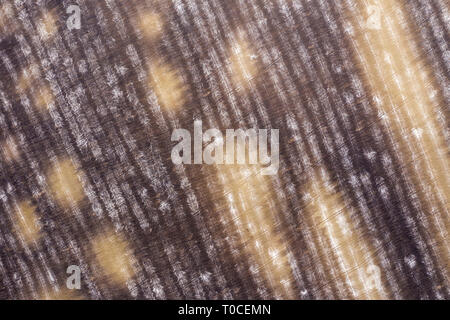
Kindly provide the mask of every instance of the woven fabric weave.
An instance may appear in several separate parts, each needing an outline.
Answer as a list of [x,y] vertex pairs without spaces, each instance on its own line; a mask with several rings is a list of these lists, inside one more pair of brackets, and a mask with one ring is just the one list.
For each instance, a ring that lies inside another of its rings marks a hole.
[[[449,3],[444,0],[100,0],[0,0],[0,299],[448,299],[450,295],[449,238],[449,112],[450,98]],[[279,166],[276,174],[262,176],[260,164],[173,164],[173,131],[182,128],[193,133],[195,121],[202,121],[203,131],[213,128],[225,133],[227,129],[279,129]],[[70,265],[80,269],[81,289],[68,287]]]

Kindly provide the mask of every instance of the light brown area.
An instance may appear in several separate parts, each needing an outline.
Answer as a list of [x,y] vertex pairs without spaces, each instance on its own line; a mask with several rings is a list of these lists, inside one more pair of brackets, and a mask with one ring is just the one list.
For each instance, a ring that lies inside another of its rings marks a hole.
[[40,35],[42,39],[47,40],[51,38],[57,31],[57,21],[53,12],[45,12],[42,16],[39,22],[38,26],[38,30]]
[[[448,216],[450,188],[448,148],[445,141],[435,113],[441,101],[436,89],[432,73],[413,39],[415,35],[408,29],[408,19],[401,1],[357,1],[356,12],[352,14],[354,23],[366,28],[354,28],[356,32],[353,43],[366,81],[370,85],[376,106],[400,160],[406,167],[407,172],[417,191],[425,216],[420,217],[422,226],[433,239],[433,249],[440,260],[441,268],[449,280],[448,265],[450,261],[448,235],[450,228]],[[370,11],[371,15],[366,15]]]
[[10,4],[7,2],[0,6],[0,32],[1,34],[6,35],[10,33],[11,29],[14,24],[10,24],[10,20],[8,16],[8,12],[10,14],[12,9]]
[[304,197],[306,201],[306,209],[318,247],[324,257],[327,255],[324,245],[325,243],[333,254],[333,268],[338,271],[335,275],[329,274],[328,280],[332,283],[343,282],[352,296],[340,298],[363,299],[378,299],[387,298],[381,279],[381,270],[373,257],[374,249],[369,242],[365,240],[361,229],[354,225],[351,213],[351,209],[346,206],[342,199],[342,195],[338,193],[328,179],[326,173],[322,172],[322,176],[313,177],[305,189]]
[[37,93],[37,95],[35,98],[35,103],[36,107],[40,110],[47,110],[50,104],[54,101],[54,97],[52,92],[49,86],[42,86]]
[[259,165],[218,165],[217,170],[218,177],[223,184],[223,193],[229,209],[228,216],[224,217],[228,234],[236,234],[240,240],[241,247],[245,250],[242,254],[248,254],[256,264],[256,269],[270,286],[277,298],[283,298],[287,299],[295,297],[292,286],[292,273],[286,252],[287,246],[284,238],[276,229],[276,221],[275,216],[279,212],[270,206],[273,196],[267,176],[261,174]]
[[18,159],[20,155],[20,153],[14,138],[10,136],[3,141],[0,147],[3,155],[3,157],[6,162],[11,162]]
[[84,197],[84,193],[83,188],[77,174],[77,171],[70,159],[58,160],[57,164],[51,167],[47,174],[50,191],[53,196],[62,207],[67,207],[74,203],[81,201]]
[[33,76],[32,67],[23,69],[19,76],[17,81],[16,88],[18,94],[22,94],[26,92],[31,86],[34,77]]
[[41,234],[41,226],[38,217],[36,213],[36,208],[27,201],[23,201],[17,205],[14,224],[15,222],[16,231],[20,237],[24,240],[27,245],[32,243],[36,241],[40,238]]
[[139,28],[142,33],[147,40],[152,40],[156,39],[161,35],[163,28],[163,21],[158,13],[151,12],[146,12],[139,15]]
[[258,72],[257,57],[246,40],[239,40],[232,44],[229,50],[229,59],[233,82],[237,85],[242,87],[247,88],[250,80],[256,76]]
[[161,106],[168,110],[175,110],[182,106],[185,101],[186,93],[186,87],[182,78],[176,71],[172,69],[170,65],[157,62],[150,66],[149,75],[149,83],[156,95]]
[[101,267],[101,271],[103,275],[117,285],[125,285],[127,281],[133,277],[134,273],[132,266],[133,264],[133,258],[126,240],[121,235],[108,230],[106,233],[97,235],[95,239],[92,242],[92,248],[97,264]]
[[54,102],[55,98],[51,89],[48,84],[40,83],[38,72],[39,72],[38,68],[34,63],[28,67],[23,69],[20,74],[17,81],[16,86],[16,90],[18,94],[25,94],[27,90],[31,90],[32,94],[33,104],[39,111],[43,111],[48,110],[50,104]]
[[4,5],[0,6],[0,32],[5,32],[4,27],[5,29],[5,24],[7,20],[7,17],[5,12],[4,11]]

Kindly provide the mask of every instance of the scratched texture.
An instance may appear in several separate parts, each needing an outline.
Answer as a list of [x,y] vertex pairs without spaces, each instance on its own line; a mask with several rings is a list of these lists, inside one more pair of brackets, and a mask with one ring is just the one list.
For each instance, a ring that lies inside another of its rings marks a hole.
[[[450,53],[449,48],[450,6],[443,0],[129,0],[0,0],[0,299],[446,299],[450,298],[449,205],[449,159]],[[202,119],[204,129],[273,128],[280,130],[280,168],[276,175],[264,176],[257,165],[174,165],[171,160],[171,134],[175,128],[193,129],[194,120]],[[78,265],[81,270],[81,290],[69,290],[66,285],[68,265]],[[68,30],[69,5],[80,6],[81,28]]]

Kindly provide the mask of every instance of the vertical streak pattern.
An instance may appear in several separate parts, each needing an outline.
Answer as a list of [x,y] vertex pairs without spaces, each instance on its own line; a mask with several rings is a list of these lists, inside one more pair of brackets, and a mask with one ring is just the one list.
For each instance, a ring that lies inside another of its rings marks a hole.
[[[70,0],[3,0],[0,4],[0,299],[446,299],[450,298],[449,197],[450,192],[448,111],[449,107],[449,6],[444,0],[176,0],[76,0],[81,17],[79,30],[68,25]],[[172,132],[182,128],[192,133],[194,120],[201,120],[205,129],[279,129],[279,170],[273,175],[261,175],[261,164],[176,164],[171,160]],[[82,288],[77,292],[66,287],[68,266],[79,266]]]
[[[364,8],[373,7],[377,20],[377,26],[374,30],[363,29],[357,30],[353,42],[364,74],[373,91],[375,104],[382,116],[384,126],[394,142],[394,149],[406,164],[408,173],[414,184],[414,191],[420,199],[422,213],[419,217],[420,228],[433,243],[434,254],[440,262],[441,268],[448,284],[449,276],[447,267],[450,253],[448,236],[449,226],[448,198],[450,182],[449,177],[448,151],[436,118],[435,110],[439,103],[437,95],[432,93],[433,79],[429,77],[430,72],[422,60],[414,42],[408,40],[411,34],[408,29],[403,5],[398,1],[380,1],[378,2],[363,2],[353,6],[354,18],[364,16]],[[428,241],[423,238],[416,241]]]

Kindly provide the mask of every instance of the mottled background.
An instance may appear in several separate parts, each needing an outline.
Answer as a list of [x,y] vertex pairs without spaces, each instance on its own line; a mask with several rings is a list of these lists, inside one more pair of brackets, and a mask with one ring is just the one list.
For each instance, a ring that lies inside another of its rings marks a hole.
[[[450,98],[449,3],[444,0],[68,0],[56,1],[0,0],[0,299],[448,299],[450,295],[449,262],[449,105]],[[170,156],[174,128],[192,129],[195,119],[203,120],[203,128],[275,128],[280,130],[280,169],[276,175],[263,176],[258,165],[173,165]],[[81,290],[69,290],[66,286],[68,265],[81,267]],[[69,5],[79,5],[82,27],[70,30],[67,25]]]

